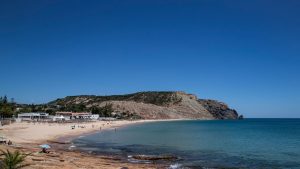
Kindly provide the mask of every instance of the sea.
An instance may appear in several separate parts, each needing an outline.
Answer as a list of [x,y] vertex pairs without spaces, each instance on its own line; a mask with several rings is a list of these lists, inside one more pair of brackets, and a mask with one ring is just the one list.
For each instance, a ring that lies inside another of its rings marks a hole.
[[[222,169],[231,168],[272,169],[300,169],[300,119],[246,119],[242,120],[192,120],[174,121],[152,122],[128,126],[111,130],[101,131],[72,140],[72,148],[90,153],[110,155],[118,156],[129,162],[136,163],[159,163],[166,164],[167,168],[173,169],[178,168]],[[134,159],[133,157],[137,155],[164,157],[162,156],[175,156],[177,159],[152,161]]]

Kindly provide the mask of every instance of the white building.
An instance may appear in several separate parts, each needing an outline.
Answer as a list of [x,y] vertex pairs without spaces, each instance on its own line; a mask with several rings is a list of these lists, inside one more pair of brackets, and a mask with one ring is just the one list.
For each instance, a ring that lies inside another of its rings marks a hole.
[[91,114],[90,119],[94,120],[98,120],[99,118],[99,114]]
[[56,116],[63,116],[65,120],[69,120],[80,119],[90,119],[92,114],[87,112],[56,112]]
[[53,121],[65,121],[66,120],[64,116],[53,116],[51,117]]
[[47,119],[49,118],[49,114],[48,113],[40,112],[32,112],[30,113],[24,113],[18,114],[18,119],[23,120],[34,120]]

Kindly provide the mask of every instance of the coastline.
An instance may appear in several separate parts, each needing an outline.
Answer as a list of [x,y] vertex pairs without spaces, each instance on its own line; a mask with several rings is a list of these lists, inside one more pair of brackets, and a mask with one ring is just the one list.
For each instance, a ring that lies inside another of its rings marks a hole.
[[[57,144],[53,143],[43,142],[43,144],[51,144],[50,154],[39,153],[41,150],[39,142],[31,143],[19,143],[15,142],[10,146],[0,144],[0,149],[3,150],[9,149],[13,151],[18,149],[24,154],[30,154],[26,159],[26,163],[31,165],[26,169],[55,169],[60,168],[64,169],[83,168],[119,169],[160,168],[164,169],[185,167],[198,168],[204,167],[212,168],[216,167],[231,168],[263,168],[267,166],[271,168],[297,168],[299,165],[299,159],[295,158],[299,155],[298,141],[298,136],[293,134],[299,130],[299,120],[287,119],[280,120],[264,119],[248,119],[244,121],[234,121],[202,122],[199,120],[179,119],[180,123],[174,122],[155,123],[148,125],[143,125],[148,122],[171,121],[175,120],[162,120],[130,121],[123,125],[116,125],[120,122],[114,124],[114,126],[123,127],[130,125],[138,125],[120,131],[118,135],[115,135],[113,130],[95,135],[91,136],[91,143],[88,139],[74,142],[78,148],[71,148],[72,144],[67,144],[63,141]],[[137,155],[153,156],[160,155],[176,155],[180,160],[160,161],[151,161],[141,162],[131,158]],[[17,125],[8,126],[5,132],[0,127],[0,133],[2,134],[9,131],[16,134],[22,131],[29,131],[23,128],[16,129]],[[262,143],[254,154],[252,150],[257,149],[256,145],[248,144],[257,141],[257,135],[249,135],[249,133],[255,133],[259,134],[259,138],[263,138]],[[157,130],[167,131],[165,139],[159,142],[160,135],[155,134]],[[110,140],[109,132],[114,137],[124,138],[117,141],[115,146],[110,144]],[[291,141],[291,137],[294,141],[286,145],[278,145],[279,149],[274,149],[275,141],[286,142]],[[70,139],[78,137],[84,133],[91,134],[83,130],[79,130],[78,135],[73,134],[66,135]],[[171,141],[168,149],[160,148],[161,143],[168,143]],[[158,146],[150,147],[146,146],[156,140],[158,141]],[[105,151],[110,149],[119,151],[123,153],[105,153]],[[136,133],[127,139],[128,133],[133,129]],[[224,151],[224,153],[210,151],[215,149]],[[175,144],[180,144],[178,149],[171,147]],[[292,150],[286,149],[286,146],[294,146]],[[287,134],[286,138],[279,138],[283,134]],[[37,127],[43,127],[42,123],[34,126]],[[64,140],[67,138],[57,137],[55,138]],[[249,142],[245,143],[245,138],[249,139]],[[101,143],[109,143],[103,147]],[[231,143],[223,146],[224,142]],[[93,145],[93,137],[96,142]],[[296,155],[293,158],[290,154]],[[240,156],[235,156],[236,152]],[[269,140],[273,141],[270,145]],[[227,133],[222,135],[218,133]],[[45,132],[41,134],[47,135]],[[97,141],[99,139],[99,147]],[[253,156],[248,156],[253,153]],[[138,140],[143,138],[145,140]],[[142,146],[135,146],[140,144]],[[46,128],[51,129],[51,127]]]
[[[136,169],[141,168],[166,168],[166,166],[155,164],[145,164],[124,162],[117,157],[93,155],[84,152],[68,150],[70,141],[80,136],[103,130],[108,130],[123,127],[130,125],[154,122],[164,121],[187,120],[189,119],[162,119],[158,120],[142,120],[130,121],[126,120],[116,121],[102,121],[82,123],[65,123],[61,124],[33,123],[14,123],[0,128],[1,133],[4,137],[13,142],[13,146],[1,145],[0,149],[4,150],[6,149],[15,150],[19,150],[27,154],[32,154],[27,158],[26,162],[31,164],[29,168],[77,168],[120,168],[124,167]],[[47,154],[39,153],[40,149],[39,144],[50,144],[52,148],[50,149],[51,153]],[[75,129],[70,128],[75,125]],[[73,161],[77,158],[76,162]],[[96,165],[90,165],[94,163]]]
[[[100,129],[91,130],[84,132],[79,132],[75,134],[71,134],[62,136],[58,136],[49,140],[46,141],[50,142],[48,141],[56,142],[59,144],[68,144],[73,140],[81,136],[89,135],[95,133],[108,130],[112,130],[129,126],[130,125],[137,125],[145,123],[161,122],[172,121],[177,121],[188,120],[192,120],[190,119],[158,119],[156,120],[132,120],[134,121],[125,120],[113,121],[109,122],[108,126],[105,127]],[[106,122],[107,124],[107,121],[103,121]],[[115,122],[117,123],[114,123]]]

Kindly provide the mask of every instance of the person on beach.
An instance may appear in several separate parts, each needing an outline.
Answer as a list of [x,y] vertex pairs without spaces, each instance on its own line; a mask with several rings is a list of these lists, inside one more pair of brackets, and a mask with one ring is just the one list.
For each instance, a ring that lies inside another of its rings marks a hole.
[[42,153],[49,153],[51,152],[46,149],[46,148],[42,148],[41,154]]

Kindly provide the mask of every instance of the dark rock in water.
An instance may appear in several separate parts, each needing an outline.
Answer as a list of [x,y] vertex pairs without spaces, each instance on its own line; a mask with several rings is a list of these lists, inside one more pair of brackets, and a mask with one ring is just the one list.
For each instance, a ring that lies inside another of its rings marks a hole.
[[175,156],[169,155],[157,155],[159,156],[153,155],[133,155],[132,158],[139,160],[148,160],[152,161],[161,160],[174,160],[179,159]]
[[244,119],[243,115],[241,115],[237,118],[240,120]]

